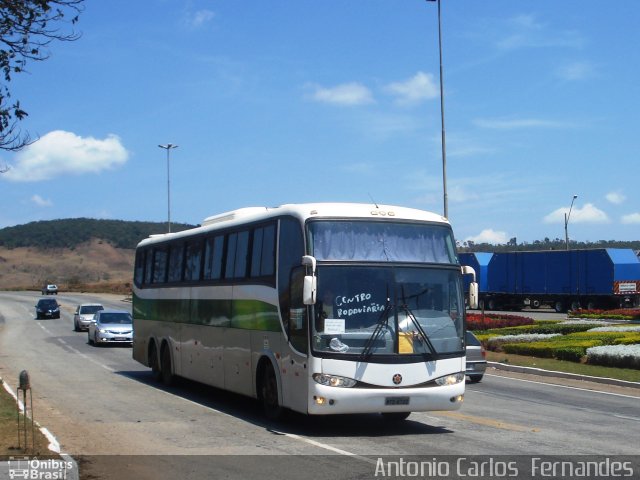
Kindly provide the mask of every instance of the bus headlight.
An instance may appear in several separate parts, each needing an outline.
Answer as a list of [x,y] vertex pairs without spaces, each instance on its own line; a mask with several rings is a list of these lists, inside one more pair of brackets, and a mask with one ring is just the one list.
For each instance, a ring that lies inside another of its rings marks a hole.
[[350,378],[332,375],[317,373],[313,374],[313,380],[322,385],[334,387],[353,387],[357,384],[356,380]]
[[453,385],[465,381],[465,375],[463,372],[459,372],[459,373],[448,375],[435,379],[436,385],[442,386]]

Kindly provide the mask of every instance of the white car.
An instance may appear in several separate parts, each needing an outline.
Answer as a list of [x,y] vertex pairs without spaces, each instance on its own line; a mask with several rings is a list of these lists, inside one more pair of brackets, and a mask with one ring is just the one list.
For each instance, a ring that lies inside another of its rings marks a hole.
[[93,345],[121,343],[132,345],[133,337],[132,315],[128,312],[123,310],[105,310],[98,310],[93,321],[91,322],[88,332],[88,342]]
[[46,284],[42,289],[42,295],[47,295],[51,294],[53,295],[57,295],[58,291],[58,289],[57,285],[53,284]]
[[99,310],[103,310],[105,308],[100,304],[80,304],[76,309],[74,316],[74,331],[78,331],[87,330],[94,319],[95,315]]

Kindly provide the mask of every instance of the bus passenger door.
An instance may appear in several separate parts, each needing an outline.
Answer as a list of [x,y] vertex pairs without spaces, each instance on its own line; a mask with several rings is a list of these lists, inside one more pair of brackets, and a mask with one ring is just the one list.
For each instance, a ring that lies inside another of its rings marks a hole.
[[308,347],[308,307],[303,304],[302,289],[305,270],[302,266],[292,270],[290,285],[290,306],[288,328],[288,353],[282,356],[281,368],[284,400],[286,405],[293,410],[306,413],[308,409],[308,378],[309,374],[307,357]]

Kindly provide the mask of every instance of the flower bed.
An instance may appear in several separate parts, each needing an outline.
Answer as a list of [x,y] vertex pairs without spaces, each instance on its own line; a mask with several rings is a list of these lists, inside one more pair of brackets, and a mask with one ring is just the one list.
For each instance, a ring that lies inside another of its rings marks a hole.
[[586,352],[587,358],[587,363],[620,368],[629,368],[640,369],[640,344],[631,345],[599,346],[588,348]]
[[[588,349],[597,346],[628,346],[640,344],[640,332],[634,328],[597,327],[584,323],[578,324],[554,324],[535,325],[502,329],[481,332],[478,336],[488,350],[497,351],[514,354],[580,362],[586,354]],[[525,328],[531,333],[522,333]],[[539,328],[544,332],[535,332]],[[548,334],[549,330],[556,330]]]
[[472,313],[468,313],[466,317],[468,329],[474,331],[483,331],[485,330],[519,326],[526,325],[530,325],[535,322],[532,318],[515,315],[497,314],[492,314],[491,316]]

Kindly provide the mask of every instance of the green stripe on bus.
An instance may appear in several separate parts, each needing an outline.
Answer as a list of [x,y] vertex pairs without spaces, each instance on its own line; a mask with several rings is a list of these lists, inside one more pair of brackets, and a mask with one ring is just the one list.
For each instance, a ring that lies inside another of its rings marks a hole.
[[136,319],[192,324],[255,330],[274,331],[281,331],[277,307],[258,300],[236,300],[160,299],[143,299],[134,294],[133,303],[133,314]]

